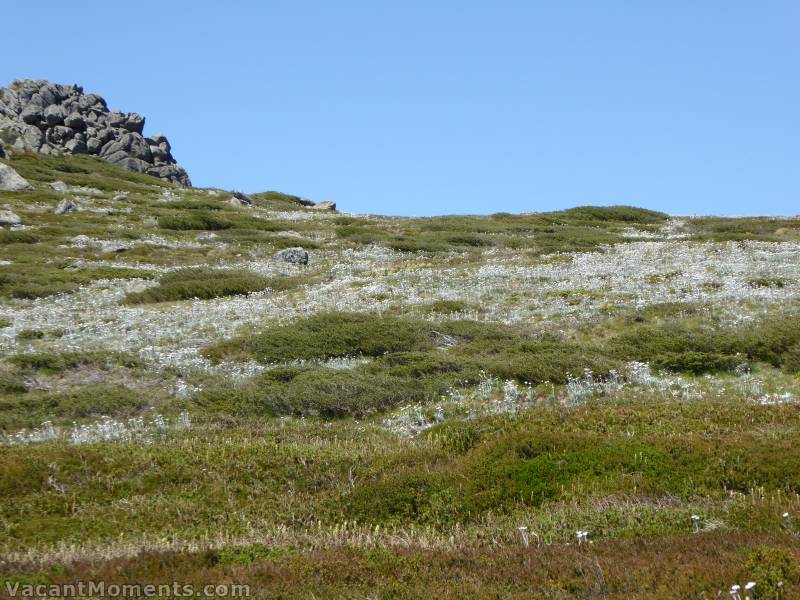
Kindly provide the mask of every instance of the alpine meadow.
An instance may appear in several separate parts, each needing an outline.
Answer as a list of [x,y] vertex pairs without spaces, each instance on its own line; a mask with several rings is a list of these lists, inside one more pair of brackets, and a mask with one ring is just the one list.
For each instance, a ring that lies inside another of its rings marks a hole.
[[581,206],[560,211],[429,217],[393,217],[346,212],[346,201],[317,203],[288,193],[193,187],[164,135],[144,136],[144,117],[108,110],[105,100],[78,87],[22,79],[11,84],[0,98],[0,577],[0,597],[18,586],[100,581],[122,584],[183,582],[194,586],[244,584],[256,598],[377,598],[788,599],[800,597],[800,223],[797,217],[681,217],[629,206]]

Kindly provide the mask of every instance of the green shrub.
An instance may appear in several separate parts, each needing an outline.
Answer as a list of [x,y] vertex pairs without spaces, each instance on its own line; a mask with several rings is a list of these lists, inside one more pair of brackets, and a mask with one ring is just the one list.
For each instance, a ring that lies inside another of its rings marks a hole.
[[346,417],[362,418],[401,404],[429,399],[426,386],[421,382],[383,376],[358,370],[341,370],[318,367],[300,367],[266,371],[256,382],[234,388],[213,388],[203,391],[195,400],[198,405],[209,411],[241,415],[252,414],[310,416],[332,419]]
[[23,427],[35,427],[48,420],[67,420],[86,418],[97,418],[103,416],[122,417],[133,416],[149,405],[147,399],[139,393],[126,387],[100,384],[83,386],[64,392],[55,393],[41,392],[30,392],[7,396],[0,398],[0,428],[7,430]]
[[800,373],[800,344],[796,344],[785,351],[781,356],[781,363],[784,370],[790,373]]
[[437,504],[447,504],[446,488],[439,477],[426,473],[411,471],[367,481],[358,486],[347,498],[347,508],[350,517],[362,522],[371,523],[403,523],[435,520],[436,508]]
[[665,221],[670,217],[665,213],[629,206],[620,205],[618,206],[585,206],[577,207],[565,210],[558,213],[549,213],[560,215],[569,220],[613,221],[637,223],[660,223]]
[[696,374],[702,374],[711,372],[732,371],[743,362],[742,357],[711,352],[683,351],[685,352],[666,352],[651,359],[651,366],[657,370],[679,371]]
[[24,380],[18,376],[7,374],[0,374],[0,394],[16,394],[25,393],[27,390]]
[[43,265],[14,264],[6,267],[0,274],[0,296],[24,299],[33,299],[61,293],[73,292],[82,285],[101,279],[116,279],[145,278],[150,277],[150,273],[138,269],[105,267],[72,269],[65,264],[59,266]]
[[45,333],[43,331],[34,329],[23,329],[18,332],[16,336],[18,340],[32,340],[41,339],[45,337]]
[[763,277],[753,278],[748,280],[748,284],[752,287],[763,288],[781,288],[785,287],[786,283],[783,279],[779,278]]
[[27,231],[5,230],[0,230],[0,244],[14,244],[18,243],[23,244],[32,244],[40,242],[40,238],[33,234]]
[[788,583],[796,583],[800,578],[795,558],[785,549],[776,547],[760,546],[750,552],[746,567],[747,577],[756,583],[756,589],[757,597],[767,599],[780,598]]
[[407,320],[370,314],[350,313],[324,313],[301,319],[291,324],[271,326],[258,334],[211,346],[203,352],[207,357],[219,359],[229,353],[243,350],[262,363],[273,363],[297,360],[325,359],[358,355],[378,356],[391,352],[431,349],[433,345],[429,333],[423,325]]
[[268,278],[246,270],[234,270],[199,268],[188,268],[168,273],[160,278],[157,286],[138,292],[127,293],[125,300],[125,304],[136,304],[196,299],[208,299],[227,296],[242,295],[263,290],[269,288],[282,290],[291,288],[298,282],[291,278]]
[[260,543],[256,543],[245,546],[226,546],[222,548],[208,551],[206,558],[208,564],[212,566],[233,565],[249,565],[255,563],[271,560],[282,556],[291,555],[291,551],[280,548],[272,548]]
[[581,374],[587,368],[601,376],[620,366],[619,362],[608,356],[604,349],[590,345],[558,340],[520,340],[519,337],[490,339],[480,337],[472,341],[456,347],[452,350],[454,356],[468,357],[471,361],[481,364],[487,372],[504,379],[514,379],[520,382],[539,383],[545,382],[566,383],[568,374]]
[[109,368],[113,366],[120,366],[128,368],[141,367],[142,363],[138,358],[130,354],[100,351],[91,351],[87,352],[47,353],[34,353],[13,355],[6,360],[24,371],[32,372],[37,371],[48,373],[59,373],[83,366],[92,366],[100,368]]
[[437,300],[432,303],[421,308],[426,312],[430,313],[449,314],[466,311],[469,306],[466,302],[459,300]]
[[166,215],[158,217],[158,226],[163,229],[175,230],[179,231],[188,230],[203,230],[212,231],[228,229],[234,226],[232,222],[227,219],[211,213],[203,211],[193,212],[175,215]]

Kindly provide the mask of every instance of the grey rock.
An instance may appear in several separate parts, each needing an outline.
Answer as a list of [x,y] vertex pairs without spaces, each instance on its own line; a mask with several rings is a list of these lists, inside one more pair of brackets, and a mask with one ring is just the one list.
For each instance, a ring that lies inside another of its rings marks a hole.
[[98,138],[94,137],[88,139],[86,144],[87,146],[87,150],[89,154],[98,154],[103,145],[102,141]]
[[115,134],[113,129],[109,128],[102,128],[98,130],[96,137],[101,141],[103,145],[111,140],[115,139]]
[[63,146],[74,137],[75,133],[71,128],[64,126],[56,126],[47,130],[47,134],[46,135],[47,141],[53,144]]
[[74,200],[70,199],[63,199],[58,205],[54,212],[55,215],[63,215],[71,212],[80,210],[79,206]]
[[235,198],[248,205],[252,205],[253,203],[252,199],[246,194],[242,192],[238,191],[232,191],[232,196]]
[[37,127],[30,125],[25,125],[21,134],[21,139],[24,143],[24,149],[30,151],[39,151],[45,141],[45,134]]
[[126,116],[122,113],[118,112],[109,112],[106,118],[106,122],[108,126],[114,128],[118,128],[122,127],[126,120]]
[[191,181],[186,171],[181,167],[175,164],[155,166],[148,169],[147,174],[155,176],[185,187],[191,187]]
[[38,93],[42,98],[44,106],[54,105],[64,99],[64,97],[59,89],[55,86],[51,84],[46,84],[40,88]]
[[52,182],[48,185],[54,190],[60,192],[66,192],[69,190],[69,186],[62,181],[58,181]]
[[149,138],[142,137],[146,119],[137,113],[110,112],[104,99],[96,94],[85,94],[81,86],[54,84],[41,80],[17,80],[4,89],[0,89],[0,129],[7,129],[15,133],[14,147],[22,150],[57,155],[66,152],[76,154],[85,152],[97,155],[124,168],[162,178],[182,186],[191,186],[191,182],[185,170],[177,164],[171,153],[171,147],[165,135],[157,134]]
[[83,131],[87,128],[86,121],[80,113],[74,112],[65,117],[64,124],[68,127],[76,131]]
[[128,154],[125,150],[118,150],[110,154],[101,154],[102,157],[107,161],[114,164],[118,164],[130,156]]
[[0,191],[17,191],[32,190],[33,186],[18,174],[13,168],[8,165],[0,163]]
[[149,148],[152,157],[155,164],[157,164],[160,162],[168,162],[172,158],[170,153],[166,151],[160,146],[154,145],[150,145]]
[[251,204],[243,201],[235,196],[231,196],[227,202],[231,206],[235,208],[250,208]]
[[128,149],[129,154],[133,157],[152,164],[153,160],[152,153],[148,144],[140,134],[136,133],[130,133],[130,145]]
[[29,104],[22,111],[20,115],[21,118],[24,123],[32,125],[38,125],[43,119],[43,107]]
[[43,117],[49,127],[63,124],[67,116],[66,112],[62,106],[58,105],[50,105],[44,110]]
[[125,158],[114,163],[120,167],[131,172],[147,173],[152,166],[152,165],[142,160],[128,156]]
[[83,111],[87,111],[93,108],[98,108],[100,111],[107,112],[107,106],[105,100],[97,94],[90,93],[79,97],[78,104]]
[[21,224],[21,219],[18,215],[11,211],[7,210],[0,210],[0,226],[16,226]]
[[310,207],[311,209],[316,210],[332,211],[336,211],[336,203],[332,201],[324,201],[316,204]]
[[73,154],[86,154],[88,151],[87,145],[84,140],[76,136],[76,137],[69,141],[65,145],[65,149],[69,152]]
[[104,145],[100,151],[100,156],[107,159],[107,158],[120,152],[126,153],[130,146],[130,140],[123,137],[119,139],[113,139]]
[[309,260],[309,256],[307,251],[301,247],[291,247],[282,250],[273,255],[273,259],[279,261],[291,264],[302,265],[307,265]]
[[168,143],[167,138],[166,136],[160,133],[156,133],[149,138],[155,146],[164,143]]
[[0,159],[4,159],[7,158],[7,154],[6,153],[5,148],[2,141],[0,141]]
[[124,128],[131,132],[141,134],[144,128],[145,118],[137,113],[129,113],[123,125]]

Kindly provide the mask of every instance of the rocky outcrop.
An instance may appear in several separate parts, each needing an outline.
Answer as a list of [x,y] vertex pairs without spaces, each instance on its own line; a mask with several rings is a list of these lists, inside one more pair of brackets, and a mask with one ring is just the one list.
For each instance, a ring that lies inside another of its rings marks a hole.
[[32,185],[22,177],[11,167],[5,164],[0,164],[0,191],[20,191],[33,189]]
[[177,164],[171,153],[171,147],[165,135],[157,134],[147,137],[143,136],[145,118],[138,114],[110,111],[104,99],[96,94],[85,94],[80,86],[55,84],[40,80],[18,80],[0,91],[0,134],[9,147],[46,154],[89,154],[96,155],[127,170],[148,174],[185,186],[190,186],[191,182],[185,170]]

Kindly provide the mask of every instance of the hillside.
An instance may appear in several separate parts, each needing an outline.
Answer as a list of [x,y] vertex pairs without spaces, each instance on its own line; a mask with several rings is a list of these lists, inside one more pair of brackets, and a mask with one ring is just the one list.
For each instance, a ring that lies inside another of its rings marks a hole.
[[16,150],[4,160],[31,188],[0,192],[0,583],[90,580],[211,582],[247,584],[253,597],[451,598],[480,597],[665,599],[713,597],[755,580],[760,598],[800,595],[800,445],[800,312],[800,218],[685,218],[632,207],[579,207],[561,212],[408,218],[346,214],[277,191],[254,194],[185,187],[85,154],[55,156]]

